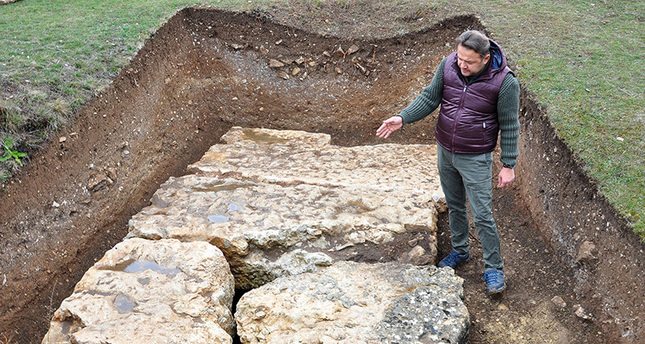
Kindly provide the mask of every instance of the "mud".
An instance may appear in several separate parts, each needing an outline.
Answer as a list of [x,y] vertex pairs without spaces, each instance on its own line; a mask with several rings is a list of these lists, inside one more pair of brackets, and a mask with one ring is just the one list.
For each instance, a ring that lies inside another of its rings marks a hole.
[[[187,165],[195,161],[233,125],[330,133],[334,145],[357,145],[382,143],[373,135],[381,120],[403,108],[429,80],[441,57],[449,53],[455,36],[468,27],[483,28],[474,17],[455,17],[421,31],[385,39],[357,39],[322,36],[279,24],[262,14],[240,14],[210,10],[185,9],[169,20],[148,42],[111,84],[80,110],[74,123],[59,133],[68,139],[60,144],[57,136],[0,195],[0,341],[23,343],[41,342],[51,315],[86,270],[127,233],[127,220],[150,202],[151,195],[167,177],[182,175]],[[473,320],[470,342],[636,343],[645,336],[642,317],[644,288],[642,244],[596,190],[566,146],[559,140],[533,96],[522,92],[522,156],[517,168],[518,180],[513,189],[495,191],[496,216],[501,230],[509,287],[502,299],[491,300],[484,295],[476,241],[473,261],[457,271],[465,278],[466,301]],[[430,118],[408,127],[387,142],[433,144],[434,119]],[[598,258],[576,263],[577,249],[584,240],[595,242]],[[594,316],[590,321],[575,317],[572,305],[580,304]],[[449,246],[444,216],[439,248],[445,253]],[[559,310],[549,300],[560,295],[569,305]],[[280,60],[285,67],[269,68],[270,59]],[[348,55],[352,44],[360,49]],[[394,249],[387,259],[396,258]],[[365,260],[376,260],[367,253]]]

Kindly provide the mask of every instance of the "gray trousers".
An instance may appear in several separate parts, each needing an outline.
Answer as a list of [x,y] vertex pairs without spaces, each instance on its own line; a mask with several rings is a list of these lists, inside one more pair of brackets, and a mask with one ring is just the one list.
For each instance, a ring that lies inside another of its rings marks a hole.
[[483,250],[484,268],[503,269],[503,263],[500,251],[500,243],[498,231],[492,212],[492,153],[476,154],[467,154],[451,153],[438,144],[438,164],[441,186],[445,195],[449,211],[449,222],[451,233],[451,239],[452,249],[460,253],[469,253],[469,245],[468,222],[466,208],[466,198],[470,203],[475,225]]

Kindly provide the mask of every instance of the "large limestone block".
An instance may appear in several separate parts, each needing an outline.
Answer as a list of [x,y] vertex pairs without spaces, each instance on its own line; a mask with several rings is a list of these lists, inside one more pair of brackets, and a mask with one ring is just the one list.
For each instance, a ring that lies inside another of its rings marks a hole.
[[281,278],[244,294],[238,303],[235,315],[239,335],[242,343],[417,343],[459,343],[465,340],[469,325],[469,316],[463,301],[462,279],[454,274],[452,269],[439,269],[433,266],[420,267],[406,264],[390,263],[371,264],[348,262],[336,262],[331,266],[314,273],[307,273]]
[[[152,204],[130,219],[130,236],[153,239],[174,238],[186,241],[204,240],[218,246],[228,258],[239,289],[250,289],[259,286],[277,277],[315,270],[320,266],[325,266],[337,259],[354,259],[371,251],[373,255],[383,256],[388,247],[381,244],[400,242],[401,257],[406,258],[406,249],[411,252],[408,262],[415,260],[423,265],[436,260],[436,225],[437,213],[430,196],[411,198],[401,194],[372,189],[345,187],[335,188],[304,184],[288,186],[203,176],[188,175],[180,178],[172,178],[161,186],[152,198]],[[421,232],[426,239],[413,248],[409,243],[411,238]]]
[[353,147],[331,146],[329,135],[286,130],[254,129],[234,127],[221,139],[227,143],[213,146],[200,161],[190,168],[196,175],[174,178],[165,183],[153,197],[151,205],[130,220],[130,236],[153,239],[172,238],[186,241],[203,240],[218,246],[228,258],[239,289],[249,289],[259,286],[277,277],[316,269],[338,259],[361,260],[393,260],[392,247],[396,245],[400,261],[418,264],[434,263],[436,256],[436,204],[441,197],[440,186],[436,172],[436,149],[430,146],[418,145],[384,145]]
[[190,172],[219,176],[232,176],[246,180],[286,184],[298,184],[303,183],[322,186],[363,188],[405,195],[410,198],[420,197],[424,199],[435,194],[435,200],[442,197],[436,165],[436,147],[429,145],[410,145],[388,144],[368,146],[344,147],[329,145],[329,135],[295,131],[284,131],[233,127],[222,139],[227,143],[212,146],[200,161],[189,166]]
[[204,242],[183,243],[176,240],[165,240],[153,241],[135,238],[119,243],[91,268],[86,273],[76,286],[73,294],[63,301],[59,309],[55,312],[48,332],[44,338],[43,343],[209,343],[231,343],[234,326],[231,311],[234,289],[234,280],[223,254],[214,246]]

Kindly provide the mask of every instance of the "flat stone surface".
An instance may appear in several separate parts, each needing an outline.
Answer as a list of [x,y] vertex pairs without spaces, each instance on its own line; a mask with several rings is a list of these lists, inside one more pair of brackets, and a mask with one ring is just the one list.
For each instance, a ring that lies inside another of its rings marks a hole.
[[436,147],[429,145],[410,145],[388,144],[367,146],[343,147],[329,144],[329,135],[295,131],[283,131],[234,127],[221,138],[226,144],[212,146],[200,161],[189,166],[189,171],[205,175],[228,176],[250,181],[286,184],[306,184],[333,187],[349,187],[403,194],[411,198],[420,197],[421,202],[434,195],[436,200],[442,196],[436,165]]
[[[429,146],[382,145],[355,147],[341,147],[329,145],[329,135],[292,131],[234,128],[222,138],[227,144],[213,146],[201,161],[190,167],[195,174],[169,180],[153,195],[152,204],[130,220],[130,236],[153,239],[174,238],[184,241],[205,240],[219,247],[228,259],[236,279],[236,287],[245,290],[260,286],[276,277],[315,270],[336,260],[359,260],[367,255],[371,261],[385,259],[386,251],[392,248],[382,244],[398,245],[400,261],[421,264],[435,263],[436,257],[436,204],[440,188],[436,175],[435,150]],[[424,235],[413,246],[407,244],[418,232]]]
[[47,343],[206,343],[232,343],[234,324],[231,312],[234,290],[234,280],[223,254],[214,246],[204,242],[185,243],[172,239],[155,241],[133,238],[119,243],[91,268],[86,273],[76,286],[73,294],[65,300],[54,314],[49,330],[42,342]]
[[235,315],[241,343],[459,343],[466,339],[469,323],[469,316],[463,301],[462,279],[454,274],[452,269],[439,269],[433,266],[420,267],[407,264],[336,262],[331,266],[315,272],[279,278],[261,287],[245,293],[238,303]]

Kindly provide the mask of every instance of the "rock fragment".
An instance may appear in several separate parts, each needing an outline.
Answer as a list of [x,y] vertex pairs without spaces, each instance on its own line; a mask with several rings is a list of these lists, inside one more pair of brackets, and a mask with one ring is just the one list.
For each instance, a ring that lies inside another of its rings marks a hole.
[[580,263],[583,262],[591,262],[597,260],[597,252],[596,247],[594,243],[590,241],[584,241],[580,246],[576,257],[576,261]]
[[284,63],[281,62],[281,61],[274,59],[270,59],[269,62],[269,67],[272,68],[279,68],[284,67]]
[[551,300],[553,304],[560,308],[565,308],[567,305],[565,301],[559,296],[554,296]]
[[451,269],[438,269],[434,266],[422,267],[396,263],[374,264],[347,262],[336,262],[331,266],[316,272],[281,278],[247,293],[240,299],[235,316],[241,343],[339,343],[459,343],[465,339],[469,324],[469,316],[463,301],[462,279],[456,276]]
[[577,304],[578,305],[574,305],[574,313],[577,317],[582,319],[585,320],[591,320],[592,318],[591,314],[588,313],[581,305]]
[[357,45],[353,44],[348,49],[346,53],[346,55],[350,55],[355,53],[360,49]]

